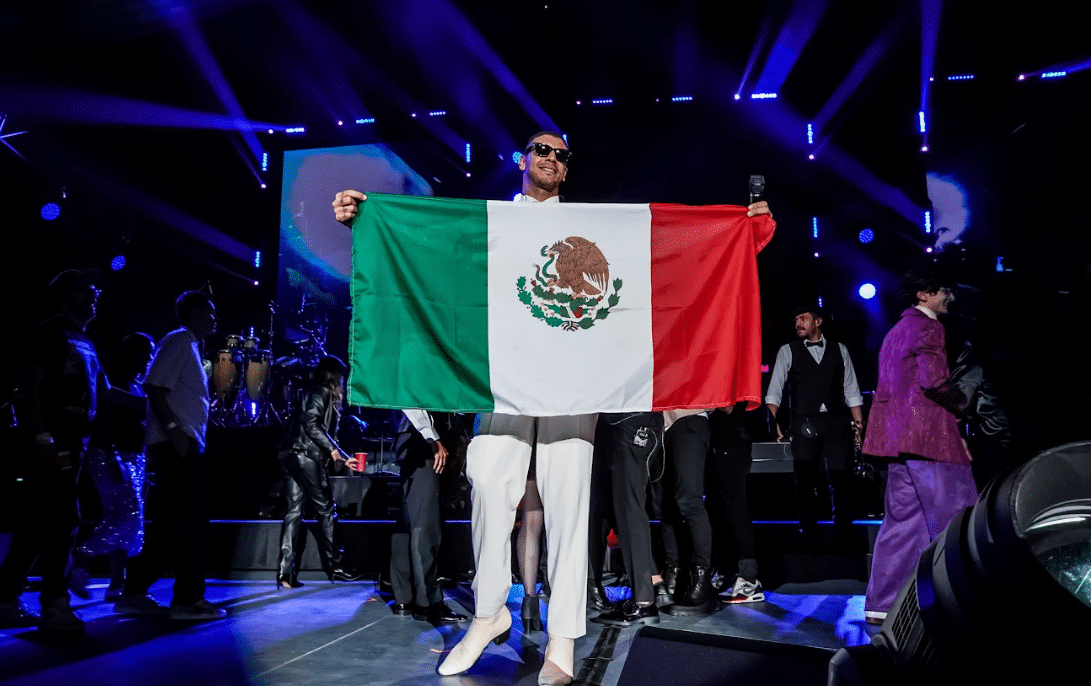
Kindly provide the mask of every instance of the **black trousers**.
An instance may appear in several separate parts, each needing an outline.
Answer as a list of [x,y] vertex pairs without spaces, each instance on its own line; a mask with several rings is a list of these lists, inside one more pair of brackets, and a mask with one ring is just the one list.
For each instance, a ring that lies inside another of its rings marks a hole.
[[342,550],[334,543],[334,535],[337,518],[335,504],[325,466],[307,455],[292,451],[284,451],[278,457],[286,477],[284,491],[287,505],[281,532],[281,545],[278,568],[278,578],[294,578],[298,576],[306,535],[302,522],[305,506],[309,504],[316,519],[315,536],[318,546],[320,560],[327,575],[342,567]]
[[205,592],[205,560],[208,526],[208,516],[206,508],[208,486],[205,456],[199,451],[195,440],[190,439],[186,452],[180,455],[171,442],[150,444],[147,451],[148,471],[154,475],[146,503],[146,531],[144,548],[141,554],[130,561],[124,592],[126,596],[144,596],[152,584],[162,577],[167,567],[172,567],[175,575],[172,605],[191,605],[203,599]]
[[[717,411],[710,414],[712,456],[706,467],[706,504],[713,534],[714,564],[721,572],[728,574],[735,571],[746,580],[754,581],[758,575],[754,528],[748,505],[746,486],[752,463],[752,438],[743,425],[743,416]],[[731,570],[736,560],[739,569]]]
[[679,547],[678,528],[686,528],[692,551],[691,566],[711,567],[712,552],[711,529],[703,498],[706,460],[710,449],[711,436],[708,417],[700,415],[691,415],[678,420],[665,432],[666,456],[665,496],[662,527],[664,548],[668,566],[684,566]]
[[30,456],[22,473],[23,481],[17,484],[16,498],[19,503],[11,510],[20,514],[13,521],[13,537],[0,571],[0,602],[15,602],[21,594],[36,559],[42,579],[40,597],[43,608],[58,598],[68,598],[68,583],[73,545],[79,522],[79,511],[76,485],[82,456],[74,468],[63,470],[46,467],[41,464],[33,446],[23,446],[24,453]]
[[[790,430],[793,435],[791,444],[795,477],[795,494],[801,530],[805,537],[814,537],[817,532],[817,521],[820,514],[830,511],[839,534],[844,536],[851,530],[852,512],[851,474],[849,468],[852,449],[852,436],[849,417],[844,413],[832,413],[809,417],[793,415],[790,422]],[[816,439],[803,436],[802,426],[808,420],[818,433]]]
[[402,494],[402,506],[391,541],[390,576],[396,602],[413,604],[423,607],[443,601],[442,590],[438,582],[438,556],[441,543],[440,476],[434,470],[435,463],[432,448],[421,435],[415,433],[401,437],[396,447],[401,470]]
[[613,414],[599,414],[596,430],[592,471],[592,493],[590,506],[589,559],[591,578],[601,585],[607,535],[611,527],[616,531],[626,571],[632,586],[633,598],[639,602],[653,602],[655,597],[651,577],[655,566],[652,554],[650,526],[646,508],[646,496],[649,479],[648,464],[653,455],[662,449],[661,441],[663,422],[661,413]]

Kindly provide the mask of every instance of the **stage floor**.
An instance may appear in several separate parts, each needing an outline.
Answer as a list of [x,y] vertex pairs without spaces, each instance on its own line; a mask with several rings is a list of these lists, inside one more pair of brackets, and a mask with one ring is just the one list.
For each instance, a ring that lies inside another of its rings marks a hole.
[[[505,645],[488,647],[476,666],[460,677],[439,677],[434,671],[446,652],[459,640],[467,624],[433,627],[426,623],[392,615],[374,581],[343,583],[311,581],[300,589],[277,591],[272,581],[209,581],[207,598],[230,613],[226,620],[200,623],[114,615],[103,599],[105,583],[93,584],[91,601],[72,600],[87,623],[87,636],[66,642],[45,639],[34,629],[0,631],[0,683],[26,685],[78,684],[82,686],[127,684],[196,686],[362,684],[535,684],[546,637],[542,632],[523,633],[519,617],[523,587],[513,587],[508,604],[514,618],[511,637]],[[788,584],[766,594],[766,602],[722,607],[710,616],[685,618],[662,615],[661,628],[767,640],[831,649],[867,643],[874,630],[863,619],[862,581],[827,581],[809,584]],[[576,641],[576,670],[586,684],[616,685],[638,626],[614,630],[589,621],[587,635]],[[444,590],[449,606],[472,616],[472,592],[464,583]],[[162,600],[170,600],[170,580],[158,583],[152,590]],[[38,608],[37,596],[27,593],[23,598],[29,607]],[[612,599],[628,589],[608,587]],[[542,601],[543,619],[548,620],[548,601]]]

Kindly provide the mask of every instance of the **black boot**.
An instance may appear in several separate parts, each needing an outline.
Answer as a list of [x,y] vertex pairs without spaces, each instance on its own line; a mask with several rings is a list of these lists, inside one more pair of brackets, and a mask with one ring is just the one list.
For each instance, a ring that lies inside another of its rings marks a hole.
[[687,592],[680,597],[676,597],[674,604],[664,609],[672,615],[685,616],[711,613],[718,606],[717,597],[711,585],[712,568],[703,566],[695,566],[692,575],[692,582]]
[[543,627],[540,615],[539,598],[536,596],[524,596],[522,603],[521,616],[524,628],[524,633],[537,632],[542,631]]
[[610,610],[612,606],[605,592],[604,588],[593,580],[589,580],[587,594],[587,607],[602,612]]
[[680,569],[676,566],[668,566],[663,572],[662,577],[662,581],[655,585],[656,600],[655,604],[660,607],[672,604],[677,590],[677,582]]

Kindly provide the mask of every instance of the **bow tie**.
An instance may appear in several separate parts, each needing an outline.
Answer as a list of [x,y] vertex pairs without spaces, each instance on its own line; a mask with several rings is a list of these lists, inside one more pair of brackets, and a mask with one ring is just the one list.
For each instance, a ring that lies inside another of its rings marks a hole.
[[817,341],[819,342],[804,341],[806,347],[817,347],[822,348],[824,344],[824,340]]

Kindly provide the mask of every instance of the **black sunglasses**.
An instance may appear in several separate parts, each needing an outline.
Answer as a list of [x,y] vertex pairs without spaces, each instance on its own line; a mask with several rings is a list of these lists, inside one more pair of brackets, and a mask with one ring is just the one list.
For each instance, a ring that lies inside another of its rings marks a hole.
[[571,156],[571,151],[563,148],[556,148],[540,142],[535,142],[529,146],[524,150],[524,154],[529,153],[532,149],[538,157],[548,157],[551,151],[554,152],[557,161],[567,165]]

